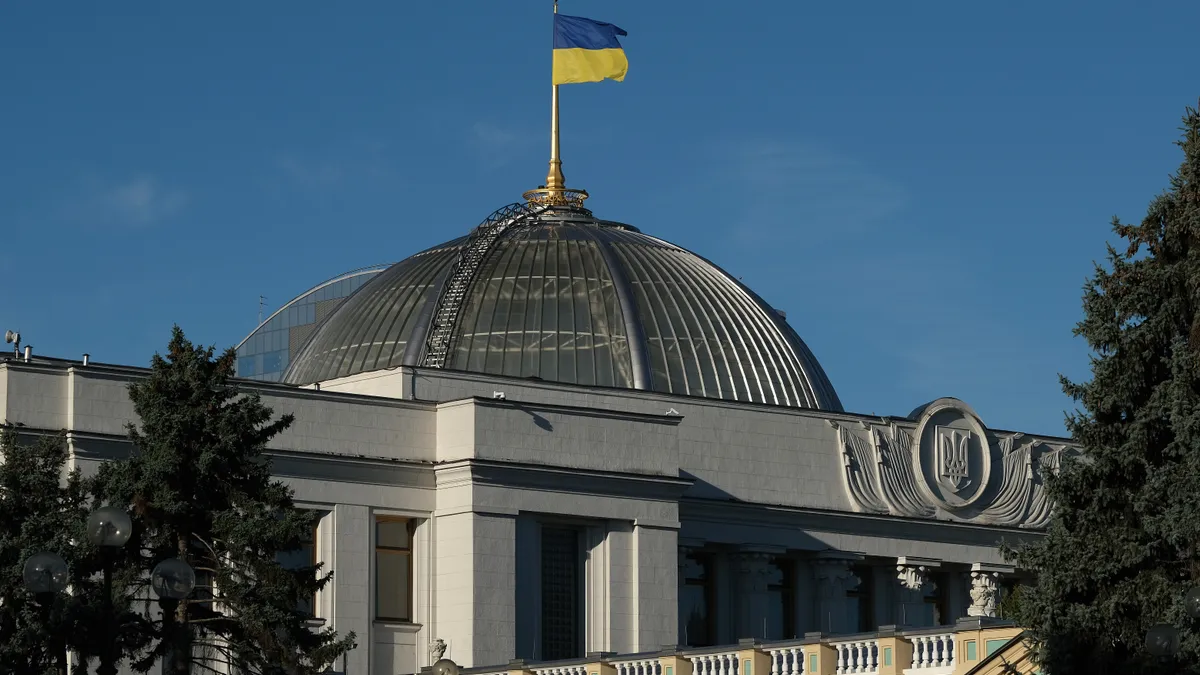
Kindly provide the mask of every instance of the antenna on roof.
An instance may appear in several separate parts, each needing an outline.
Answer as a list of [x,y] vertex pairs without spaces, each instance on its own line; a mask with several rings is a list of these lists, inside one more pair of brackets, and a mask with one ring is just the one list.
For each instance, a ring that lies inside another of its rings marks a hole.
[[258,317],[258,325],[261,325],[263,321],[263,312],[267,298],[262,295],[259,296]]
[[14,355],[19,356],[20,354],[20,345],[21,337],[19,332],[10,330],[6,330],[5,335],[5,342],[14,345]]

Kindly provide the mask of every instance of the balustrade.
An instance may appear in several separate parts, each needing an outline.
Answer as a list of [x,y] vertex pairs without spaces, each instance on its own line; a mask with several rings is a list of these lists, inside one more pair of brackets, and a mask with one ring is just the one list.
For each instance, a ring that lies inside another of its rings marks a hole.
[[912,635],[908,637],[913,648],[912,670],[946,669],[951,668],[955,665],[954,645],[954,633],[942,633],[939,634]]
[[615,659],[611,661],[616,671],[616,675],[662,675],[662,670],[660,662],[657,658],[636,658],[634,659]]
[[736,651],[729,651],[688,657],[693,667],[693,675],[737,675],[739,671],[739,665]]
[[834,648],[837,655],[836,671],[837,675],[871,674],[878,673],[879,658],[878,641],[873,639],[834,642],[829,645]]
[[[528,675],[589,675],[587,664],[599,662],[611,665],[613,675],[666,675],[664,664],[670,665],[672,659],[683,659],[691,664],[692,675],[741,675],[740,658],[763,658],[762,668],[752,675],[809,675],[810,657],[815,658],[822,648],[830,650],[820,659],[832,659],[834,663],[822,662],[821,672],[832,670],[835,675],[878,675],[881,670],[904,675],[952,675],[962,656],[956,652],[956,632],[943,628],[944,633],[927,630],[898,633],[892,631],[839,638],[818,637],[769,643],[746,641],[738,645],[703,648],[668,648],[664,651],[621,655],[599,654],[586,658],[536,664],[511,664],[508,669],[496,666],[464,669],[464,675],[506,675],[516,670]],[[958,627],[959,631],[969,631],[969,636],[957,636],[977,645],[992,637],[1007,640],[1021,632],[1013,624],[1001,623],[986,627]],[[911,663],[890,663],[885,667],[881,638],[892,651],[905,642],[912,648]],[[970,662],[982,658],[981,650],[967,648]],[[746,656],[755,652],[760,656]]]
[[801,646],[791,646],[793,647],[763,648],[771,657],[771,675],[801,675],[804,671],[804,654]]

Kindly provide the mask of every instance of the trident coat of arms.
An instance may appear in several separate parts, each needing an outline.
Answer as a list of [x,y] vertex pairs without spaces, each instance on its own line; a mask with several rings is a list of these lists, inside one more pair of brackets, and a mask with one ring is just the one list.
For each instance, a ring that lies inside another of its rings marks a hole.
[[971,435],[970,431],[939,427],[937,431],[936,460],[936,477],[939,484],[953,492],[957,492],[970,485],[968,461]]

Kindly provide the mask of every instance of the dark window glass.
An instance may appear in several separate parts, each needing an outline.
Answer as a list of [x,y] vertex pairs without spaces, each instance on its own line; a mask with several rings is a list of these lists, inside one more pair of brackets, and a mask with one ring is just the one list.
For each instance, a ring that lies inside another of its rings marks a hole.
[[859,585],[854,589],[846,593],[851,600],[850,605],[850,627],[858,632],[870,632],[876,630],[874,610],[874,577],[873,568],[868,565],[857,565],[852,568],[853,573],[859,580]]
[[412,585],[411,537],[412,521],[398,518],[383,517],[376,519],[375,581],[376,619],[410,622],[412,615],[411,595]]
[[773,560],[768,587],[769,597],[765,639],[790,639],[796,637],[794,627],[795,608],[794,603],[794,563],[788,559]]
[[715,644],[715,615],[711,609],[714,605],[715,595],[715,582],[711,555],[697,552],[687,556],[680,572],[684,577],[680,600],[680,643],[686,646],[703,647]]
[[927,591],[924,599],[927,606],[926,619],[929,626],[939,626],[952,624],[955,619],[949,616],[948,597],[946,591],[946,575],[942,573],[934,573],[930,575],[931,586]]
[[582,657],[582,576],[580,531],[574,528],[560,527],[543,527],[541,553],[542,560],[541,571],[542,606],[541,617],[542,641],[542,660],[568,659]]

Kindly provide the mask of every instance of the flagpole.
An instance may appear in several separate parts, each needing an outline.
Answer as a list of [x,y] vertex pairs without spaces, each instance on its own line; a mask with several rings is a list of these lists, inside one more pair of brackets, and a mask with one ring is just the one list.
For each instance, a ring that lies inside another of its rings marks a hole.
[[[552,84],[552,93],[551,153],[546,184],[546,188],[551,191],[553,196],[559,194],[565,186],[565,178],[561,168],[560,145],[559,106],[559,85]],[[557,15],[558,0],[554,0],[553,11]]]
[[[560,124],[559,85],[552,84],[551,148],[548,174],[545,185],[525,192],[523,196],[530,205],[576,208],[583,208],[583,204],[589,195],[585,189],[567,188],[561,165],[560,146]],[[554,15],[558,13],[558,0],[554,0]]]

